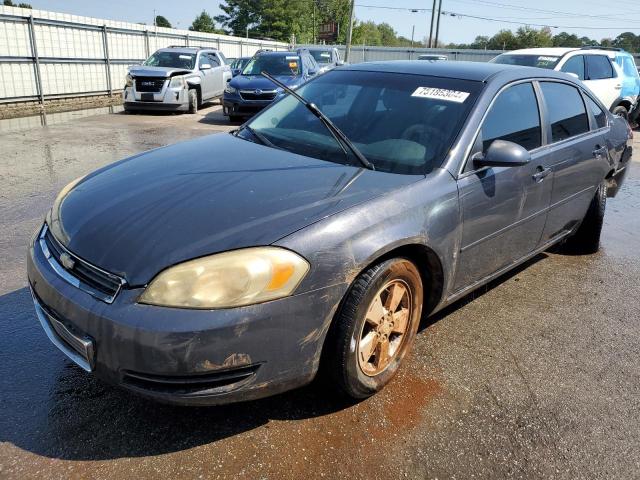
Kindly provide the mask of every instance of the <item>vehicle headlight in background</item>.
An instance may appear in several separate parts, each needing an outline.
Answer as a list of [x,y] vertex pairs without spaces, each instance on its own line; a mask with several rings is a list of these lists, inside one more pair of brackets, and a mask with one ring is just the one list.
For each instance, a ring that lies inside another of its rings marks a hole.
[[140,303],[162,306],[201,309],[229,308],[259,303],[284,297],[291,295],[309,270],[309,263],[297,254],[288,250],[276,247],[254,247],[217,254],[185,262],[169,268],[157,275],[139,298]]
[[237,89],[233,87],[228,83],[227,84],[225,88],[225,92],[231,94],[235,93],[237,90]]
[[184,88],[186,83],[184,77],[182,76],[174,76],[173,78],[172,76],[169,86],[169,88]]
[[126,87],[132,87],[133,85],[133,77],[129,74],[127,74],[125,78],[125,81]]

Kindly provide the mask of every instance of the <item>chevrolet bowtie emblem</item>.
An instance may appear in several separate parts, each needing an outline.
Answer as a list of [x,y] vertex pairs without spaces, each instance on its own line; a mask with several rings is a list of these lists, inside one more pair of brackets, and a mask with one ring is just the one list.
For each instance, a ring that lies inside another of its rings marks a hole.
[[75,266],[75,262],[73,258],[68,254],[64,252],[60,254],[60,262],[65,269],[70,270]]

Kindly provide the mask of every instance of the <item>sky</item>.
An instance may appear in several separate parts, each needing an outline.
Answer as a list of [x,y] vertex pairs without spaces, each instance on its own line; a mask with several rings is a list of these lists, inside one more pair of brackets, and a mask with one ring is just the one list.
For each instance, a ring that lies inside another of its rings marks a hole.
[[[640,0],[534,0],[442,0],[442,11],[455,14],[457,16],[441,15],[440,38],[444,43],[471,43],[478,34],[490,36],[504,28],[515,30],[524,23],[553,26],[552,32],[565,31],[599,40],[606,37],[613,38],[627,30],[640,35]],[[142,0],[29,0],[34,8],[122,21],[153,23],[153,12],[163,15],[177,28],[187,28],[193,20],[203,9],[213,15],[220,14],[219,1],[185,0],[178,1]],[[356,18],[360,20],[372,20],[378,23],[387,22],[401,35],[410,38],[415,25],[415,40],[423,40],[429,32],[430,11],[411,12],[411,9],[431,9],[433,0],[356,0]],[[390,6],[405,9],[373,8]],[[484,18],[473,18],[458,16],[461,14]]]

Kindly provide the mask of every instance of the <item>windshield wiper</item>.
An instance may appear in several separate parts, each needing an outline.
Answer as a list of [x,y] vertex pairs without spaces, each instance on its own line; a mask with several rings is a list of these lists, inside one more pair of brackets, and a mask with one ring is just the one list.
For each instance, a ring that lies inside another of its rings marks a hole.
[[371,170],[375,170],[374,166],[358,149],[334,123],[313,103],[306,100],[296,92],[275,78],[264,70],[261,75],[268,79],[279,87],[302,103],[305,107],[321,121],[329,131],[341,147],[347,156],[348,155],[344,147],[347,147],[364,167]]
[[259,142],[266,146],[277,149],[283,149],[277,146],[271,142],[268,138],[248,125],[244,124],[236,131],[236,133],[244,129],[250,132],[253,136],[259,140]]

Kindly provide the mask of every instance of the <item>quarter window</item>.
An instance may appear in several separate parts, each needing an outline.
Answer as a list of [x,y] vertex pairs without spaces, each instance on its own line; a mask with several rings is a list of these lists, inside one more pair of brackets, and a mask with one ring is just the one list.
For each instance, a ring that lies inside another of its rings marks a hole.
[[605,112],[589,97],[585,95],[587,105],[593,114],[596,120],[597,128],[601,128],[605,127],[607,123],[606,116]]
[[588,118],[582,98],[577,88],[566,84],[553,82],[540,82],[541,88],[544,95],[552,132],[552,141],[557,142],[588,131],[589,127]]
[[584,80],[585,78],[584,55],[578,55],[568,59],[566,63],[561,67],[561,71],[568,73],[572,73],[578,76],[579,80]]
[[539,110],[534,90],[531,83],[523,83],[511,87],[501,93],[494,102],[484,121],[481,131],[483,143],[483,151],[486,151],[493,141],[499,139],[514,142],[529,150],[535,149],[541,145],[541,131]]
[[587,55],[586,60],[588,76],[587,80],[595,80],[613,78],[614,76],[613,68],[608,57],[601,55]]

